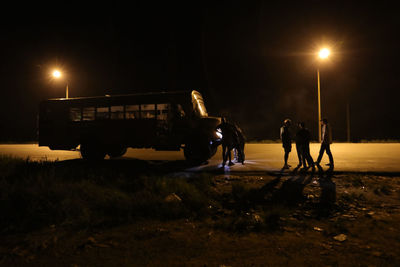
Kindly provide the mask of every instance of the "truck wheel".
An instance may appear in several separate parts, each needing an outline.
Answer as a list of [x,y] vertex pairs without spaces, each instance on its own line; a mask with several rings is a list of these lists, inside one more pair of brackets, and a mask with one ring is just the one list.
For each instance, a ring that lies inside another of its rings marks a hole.
[[195,163],[201,163],[206,161],[210,158],[215,154],[216,150],[214,151],[209,143],[205,141],[192,141],[185,144],[184,153],[186,160]]
[[210,154],[209,158],[213,157],[216,153],[217,152],[218,146],[214,145],[210,145]]
[[112,158],[120,157],[124,155],[126,153],[127,149],[126,147],[115,147],[111,149],[110,149],[108,153],[107,154]]
[[82,158],[86,160],[103,160],[106,154],[102,148],[101,146],[93,144],[81,144],[80,151]]

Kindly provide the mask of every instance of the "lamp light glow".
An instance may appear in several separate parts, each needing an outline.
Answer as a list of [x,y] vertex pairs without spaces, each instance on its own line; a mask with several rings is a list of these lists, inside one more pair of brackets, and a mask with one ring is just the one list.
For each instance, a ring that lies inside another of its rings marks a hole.
[[327,58],[330,54],[330,53],[329,49],[325,48],[321,49],[319,53],[319,57],[323,59]]
[[54,70],[52,74],[54,76],[52,77],[59,78],[61,77],[61,72],[57,70]]

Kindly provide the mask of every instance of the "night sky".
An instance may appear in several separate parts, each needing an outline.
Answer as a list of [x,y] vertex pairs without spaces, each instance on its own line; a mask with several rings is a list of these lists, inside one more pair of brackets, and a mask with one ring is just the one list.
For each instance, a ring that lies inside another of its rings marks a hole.
[[[165,1],[161,4],[155,1],[131,1],[132,5],[67,3],[42,5],[32,4],[4,5],[1,10],[0,23],[1,56],[0,67],[1,86],[0,115],[0,141],[27,141],[36,139],[36,122],[39,101],[46,99],[65,96],[65,82],[51,80],[49,75],[54,66],[66,71],[71,97],[189,89],[196,89],[203,93],[210,115],[226,115],[240,125],[250,140],[279,139],[279,128],[286,117],[296,122],[304,120],[316,139],[317,125],[317,67],[321,70],[322,117],[327,117],[332,125],[334,140],[346,141],[346,104],[350,105],[351,134],[353,142],[363,139],[400,139],[399,102],[400,92],[400,46],[399,35],[400,17],[396,8],[387,3],[373,5],[360,2],[310,1],[272,5],[269,1]],[[329,60],[320,63],[315,53],[323,46],[330,47],[332,54]]]

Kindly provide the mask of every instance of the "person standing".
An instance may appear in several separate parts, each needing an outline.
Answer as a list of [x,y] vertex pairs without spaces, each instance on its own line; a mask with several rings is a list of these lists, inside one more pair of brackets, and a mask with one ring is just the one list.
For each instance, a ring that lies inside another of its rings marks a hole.
[[299,130],[297,132],[295,138],[297,155],[298,155],[299,164],[298,164],[297,168],[299,168],[303,165],[304,168],[306,168],[306,161],[304,155],[304,147],[305,139],[306,137],[300,122],[298,125]]
[[283,125],[280,129],[280,138],[282,141],[282,145],[284,149],[284,164],[283,168],[286,169],[287,169],[290,167],[292,167],[287,163],[289,155],[289,154],[291,151],[292,144],[291,143],[291,135],[290,130],[291,120],[289,119],[285,119]]
[[243,166],[245,159],[245,155],[244,151],[245,143],[245,137],[243,132],[239,126],[235,123],[233,125],[235,129],[236,135],[236,140],[235,142],[233,152],[234,150],[234,157],[237,162],[241,162]]
[[325,118],[321,120],[321,145],[318,158],[316,164],[319,166],[324,153],[325,151],[329,158],[329,164],[327,164],[332,170],[334,166],[334,164],[333,157],[330,148],[330,144],[332,143],[332,139],[331,128],[326,118]]
[[[305,122],[301,122],[298,124],[299,130],[296,134],[296,147],[299,159],[299,163],[298,167],[300,167],[302,164],[304,169],[311,167],[314,169],[315,168],[313,159],[312,158],[310,154],[310,150],[309,145],[311,137],[311,135],[310,131],[306,128],[305,127]],[[306,162],[308,164],[307,168]]]
[[234,164],[231,159],[231,152],[234,147],[235,141],[237,137],[234,127],[232,124],[227,122],[224,116],[221,119],[221,124],[217,126],[217,131],[218,129],[221,131],[222,137],[221,143],[222,145],[222,159],[223,157],[222,167],[224,167],[226,163],[227,159],[229,161],[228,165],[230,166],[234,165]]

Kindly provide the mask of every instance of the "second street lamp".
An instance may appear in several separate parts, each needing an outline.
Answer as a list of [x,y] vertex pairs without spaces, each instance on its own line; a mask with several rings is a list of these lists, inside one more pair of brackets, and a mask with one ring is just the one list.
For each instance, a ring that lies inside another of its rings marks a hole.
[[[321,141],[321,124],[320,126],[321,120],[321,102],[320,83],[320,74],[319,67],[318,65],[317,71],[317,75],[318,93],[318,139],[320,143]],[[325,59],[329,56],[330,52],[327,48],[324,48],[319,51],[319,58],[323,60],[324,59]]]
[[[52,74],[53,77],[57,79],[61,78],[62,75],[60,71],[56,70],[54,70]],[[69,93],[68,82],[66,85],[66,97],[64,98],[68,99],[69,97]]]

